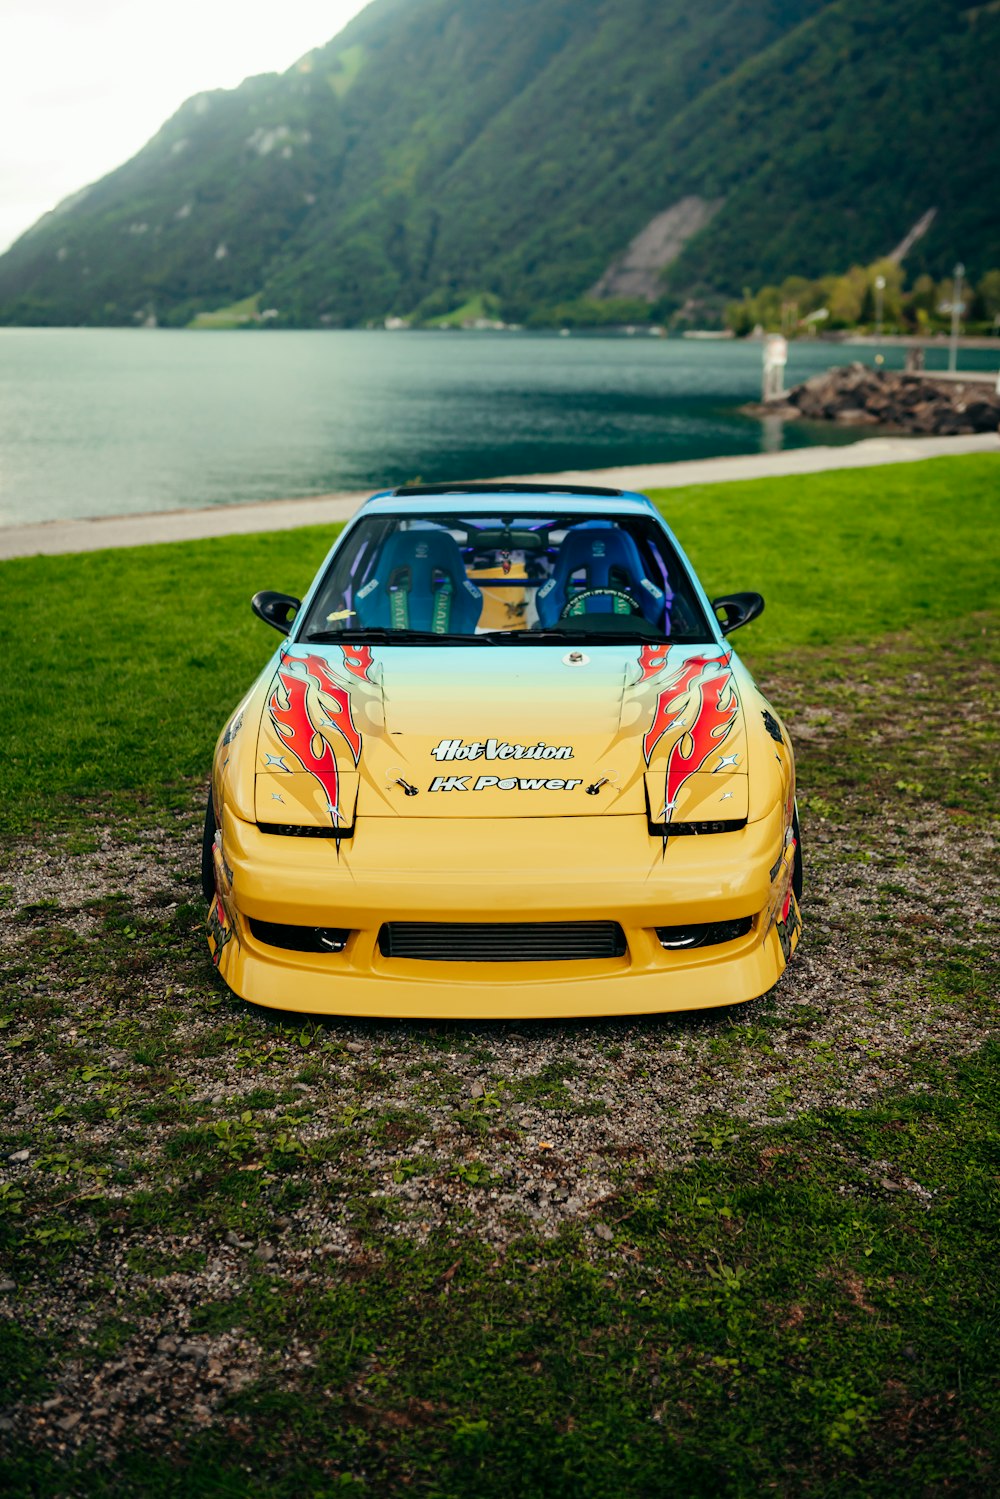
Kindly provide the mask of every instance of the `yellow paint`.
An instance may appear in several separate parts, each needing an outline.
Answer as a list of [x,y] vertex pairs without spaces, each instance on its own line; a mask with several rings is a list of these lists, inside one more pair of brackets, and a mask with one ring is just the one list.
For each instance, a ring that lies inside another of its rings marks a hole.
[[[686,745],[684,722],[662,734],[646,765],[641,745],[671,670],[643,679],[622,650],[593,651],[586,670],[554,669],[552,653],[514,647],[501,650],[387,650],[364,682],[345,671],[338,651],[327,652],[328,668],[350,694],[351,717],[363,739],[358,767],[332,720],[330,693],[315,690],[315,720],[337,757],[341,836],[283,836],[262,832],[257,823],[293,824],[334,833],[322,786],[298,764],[268,718],[271,676],[262,677],[242,704],[243,726],[215,755],[214,791],[223,826],[215,857],[217,881],[232,934],[217,953],[220,972],[234,992],[262,1006],[327,1014],[469,1019],[515,1019],[657,1012],[740,1003],[763,994],[777,982],[798,936],[797,907],[781,922],[793,867],[794,768],[789,750],[765,732],[765,700],[738,661],[732,667],[742,711],[701,767],[683,782],[671,817],[676,822],[748,820],[735,831],[663,838],[647,816],[660,817],[670,753]],[[379,929],[387,921],[526,923],[615,920],[624,929],[625,956],[587,961],[478,963],[389,959],[379,949]],[[349,930],[345,951],[313,954],[271,947],[252,933],[251,921]],[[685,951],[664,950],[654,928],[749,918],[751,932],[728,943]],[[572,752],[562,759],[503,758],[503,748],[539,746]],[[475,759],[442,758],[441,745],[481,746]],[[449,680],[428,675],[429,656]],[[667,700],[680,719],[692,710]],[[454,777],[465,785],[431,790]]]

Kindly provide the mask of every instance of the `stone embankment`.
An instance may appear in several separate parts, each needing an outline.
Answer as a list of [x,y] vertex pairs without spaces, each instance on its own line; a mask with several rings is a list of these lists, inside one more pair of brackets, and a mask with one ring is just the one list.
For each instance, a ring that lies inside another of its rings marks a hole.
[[1000,396],[992,384],[981,380],[936,379],[933,375],[875,369],[856,362],[813,377],[785,393],[782,400],[742,408],[749,414],[830,420],[845,424],[880,425],[918,434],[951,435],[995,431],[1000,427]]

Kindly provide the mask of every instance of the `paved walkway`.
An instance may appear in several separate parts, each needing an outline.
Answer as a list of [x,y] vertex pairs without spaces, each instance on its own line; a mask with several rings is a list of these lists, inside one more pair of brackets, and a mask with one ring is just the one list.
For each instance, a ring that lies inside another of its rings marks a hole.
[[[368,494],[354,492],[297,500],[277,501],[84,520],[64,520],[0,528],[0,560],[38,554],[57,554],[286,529],[342,521],[352,515]],[[601,470],[517,476],[532,481],[605,485],[642,491],[691,485],[800,474],[917,460],[946,455],[1000,451],[999,434],[980,434],[972,436],[914,438],[875,437],[836,447],[805,447],[781,452]]]

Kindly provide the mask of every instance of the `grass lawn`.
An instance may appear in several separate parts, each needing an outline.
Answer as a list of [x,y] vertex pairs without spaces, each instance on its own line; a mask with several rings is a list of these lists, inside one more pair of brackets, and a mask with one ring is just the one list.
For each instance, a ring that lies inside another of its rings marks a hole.
[[223,990],[207,956],[196,873],[203,789],[217,728],[276,640],[246,607],[258,586],[301,591],[330,542],[320,530],[1,564],[10,670],[3,684],[0,1031],[0,1488],[15,1495],[198,1496],[608,1496],[927,1496],[999,1493],[995,1237],[998,1214],[995,857],[987,836],[995,811],[995,533],[1000,459],[978,458],[671,492],[661,502],[711,592],[760,587],[769,611],[736,639],[789,721],[797,751],[806,864],[805,930],[798,957],[773,994],[733,1012],[559,1025],[323,1023],[253,1011]]
[[[155,813],[187,806],[192,778],[207,781],[212,744],[226,716],[276,645],[277,637],[249,612],[249,597],[267,587],[302,595],[331,542],[335,527],[59,557],[10,560],[0,565],[6,607],[0,625],[0,651],[17,666],[0,681],[0,722],[10,726],[0,771],[0,827],[17,833],[38,825],[64,827],[149,806]],[[669,491],[657,497],[711,594],[752,587],[766,595],[767,613],[735,639],[755,669],[796,648],[859,642],[925,622],[959,619],[992,603],[997,581],[996,535],[1000,498],[1000,456],[973,456],[864,470]]]

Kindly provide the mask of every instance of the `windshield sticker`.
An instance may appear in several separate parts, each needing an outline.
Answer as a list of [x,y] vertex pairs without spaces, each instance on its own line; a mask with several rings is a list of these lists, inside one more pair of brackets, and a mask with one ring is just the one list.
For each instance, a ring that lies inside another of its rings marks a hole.
[[483,741],[472,741],[467,743],[460,739],[444,739],[430,752],[438,761],[471,760],[482,758],[489,760],[530,760],[571,759],[574,754],[572,746],[554,746],[539,742],[533,745],[513,744],[492,738]]
[[566,780],[559,779],[499,777],[488,775],[478,776],[470,787],[472,774],[464,775],[436,776],[428,789],[432,792],[470,791],[477,792],[490,789],[532,791],[536,790],[571,791],[582,784],[582,779]]

